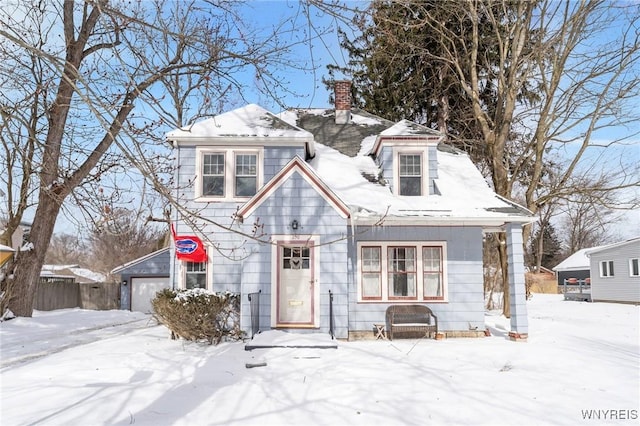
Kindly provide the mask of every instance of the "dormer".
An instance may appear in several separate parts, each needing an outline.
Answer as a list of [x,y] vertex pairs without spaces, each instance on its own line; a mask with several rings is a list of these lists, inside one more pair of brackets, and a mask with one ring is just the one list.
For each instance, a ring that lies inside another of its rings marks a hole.
[[253,104],[245,106],[167,133],[167,140],[179,150],[178,159],[180,166],[181,186],[193,181],[193,197],[195,201],[212,202],[240,202],[248,200],[253,195],[280,170],[282,166],[296,156],[311,158],[315,155],[315,145],[313,135],[307,131],[288,123],[260,106]]
[[403,120],[383,131],[377,137],[371,152],[381,165],[384,177],[395,195],[404,196],[424,196],[438,193],[433,180],[438,178],[437,161],[437,145],[443,138],[441,133],[426,127],[407,120]]

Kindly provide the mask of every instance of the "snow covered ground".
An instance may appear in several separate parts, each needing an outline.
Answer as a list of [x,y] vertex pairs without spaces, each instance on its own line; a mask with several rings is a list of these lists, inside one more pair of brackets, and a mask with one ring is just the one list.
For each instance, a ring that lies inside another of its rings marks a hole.
[[[530,338],[526,344],[505,340],[508,321],[497,313],[487,313],[486,322],[494,336],[480,339],[415,340],[338,342],[338,349],[280,348],[245,351],[242,342],[212,346],[169,340],[167,330],[142,314],[120,311],[88,311],[75,309],[35,313],[33,318],[19,318],[0,324],[0,422],[3,426],[24,425],[287,425],[376,425],[475,424],[508,425],[554,424],[638,424],[640,417],[640,310],[638,306],[563,301],[561,295],[535,295],[529,303]],[[262,340],[283,338],[277,331],[260,334]],[[247,363],[267,365],[247,369]]]

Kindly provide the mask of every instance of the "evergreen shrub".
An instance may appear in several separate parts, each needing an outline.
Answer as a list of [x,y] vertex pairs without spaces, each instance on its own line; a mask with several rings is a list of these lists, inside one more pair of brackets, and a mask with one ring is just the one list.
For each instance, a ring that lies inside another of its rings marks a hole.
[[152,303],[156,319],[171,331],[173,337],[179,337],[189,341],[206,341],[210,344],[217,344],[224,338],[235,340],[241,339],[243,334],[240,329],[239,312],[241,295],[227,292],[217,293],[197,288],[199,289],[179,290],[166,289],[157,293]]

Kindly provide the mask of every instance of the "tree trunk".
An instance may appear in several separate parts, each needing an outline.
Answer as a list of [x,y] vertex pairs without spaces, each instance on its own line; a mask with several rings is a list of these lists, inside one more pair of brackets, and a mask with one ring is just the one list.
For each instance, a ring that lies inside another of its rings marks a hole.
[[8,281],[8,285],[11,289],[10,299],[7,306],[16,316],[25,317],[31,317],[33,312],[33,306],[40,275],[48,245],[51,238],[62,201],[57,198],[56,194],[50,195],[49,191],[42,190],[27,244],[33,246],[28,250],[19,252],[16,258],[13,275]]

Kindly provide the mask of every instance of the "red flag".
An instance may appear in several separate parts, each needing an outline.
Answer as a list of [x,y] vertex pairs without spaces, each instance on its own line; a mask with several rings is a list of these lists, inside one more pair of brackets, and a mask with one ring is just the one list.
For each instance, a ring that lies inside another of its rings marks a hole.
[[171,224],[171,231],[174,239],[176,251],[176,257],[180,260],[184,260],[192,262],[207,262],[207,254],[204,245],[199,237],[195,236],[177,236],[173,224]]

